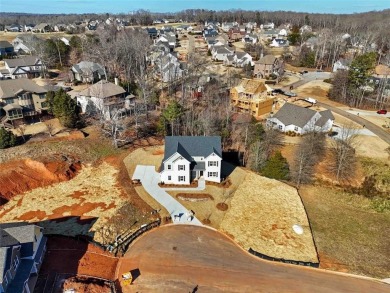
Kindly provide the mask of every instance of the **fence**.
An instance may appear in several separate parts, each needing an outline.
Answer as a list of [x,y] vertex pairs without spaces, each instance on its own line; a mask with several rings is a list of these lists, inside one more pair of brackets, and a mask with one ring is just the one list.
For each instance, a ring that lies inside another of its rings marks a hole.
[[248,252],[256,256],[267,260],[281,262],[291,264],[306,266],[317,268],[319,267],[319,263],[307,262],[302,261],[288,260],[281,258],[276,258],[265,255],[256,251],[251,248],[249,248]]
[[161,219],[158,219],[158,220],[148,224],[142,227],[130,235],[123,238],[122,239],[122,240],[112,247],[113,249],[109,251],[111,251],[115,253],[115,257],[119,252],[121,252],[123,256],[127,250],[130,244],[138,237],[147,231],[148,231],[156,227],[160,226],[161,222]]

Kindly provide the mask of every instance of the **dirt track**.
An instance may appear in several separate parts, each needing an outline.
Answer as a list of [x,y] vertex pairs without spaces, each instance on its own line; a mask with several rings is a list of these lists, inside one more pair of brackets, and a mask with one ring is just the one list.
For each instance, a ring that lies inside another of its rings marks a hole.
[[375,280],[344,275],[298,266],[264,261],[246,253],[228,238],[218,232],[200,227],[188,226],[165,226],[151,231],[140,238],[131,246],[128,252],[120,262],[118,272],[118,276],[130,270],[139,269],[139,275],[131,286],[123,287],[123,292],[262,292],[354,292],[389,292],[390,286]]

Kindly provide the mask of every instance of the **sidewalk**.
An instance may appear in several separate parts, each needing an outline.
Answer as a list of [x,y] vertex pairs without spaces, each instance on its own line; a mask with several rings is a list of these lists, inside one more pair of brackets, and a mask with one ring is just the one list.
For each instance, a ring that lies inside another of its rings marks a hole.
[[162,188],[158,186],[160,179],[160,174],[155,171],[155,167],[153,166],[137,165],[131,180],[139,180],[146,191],[157,201],[167,209],[171,216],[174,224],[188,224],[201,226],[203,225],[196,217],[192,217],[192,220],[189,219],[190,212],[181,204],[170,195],[166,192]]

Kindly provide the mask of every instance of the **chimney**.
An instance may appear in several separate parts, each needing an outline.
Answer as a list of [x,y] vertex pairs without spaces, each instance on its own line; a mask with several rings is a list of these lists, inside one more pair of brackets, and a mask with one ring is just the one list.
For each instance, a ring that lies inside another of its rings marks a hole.
[[117,77],[115,77],[114,82],[115,80],[115,85],[119,86],[119,81]]

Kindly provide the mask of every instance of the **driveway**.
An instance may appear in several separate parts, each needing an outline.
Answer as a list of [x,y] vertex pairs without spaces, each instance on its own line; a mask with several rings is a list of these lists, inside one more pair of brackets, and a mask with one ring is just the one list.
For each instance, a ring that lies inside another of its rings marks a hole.
[[120,263],[117,270],[119,276],[125,272],[138,269],[140,273],[131,286],[123,287],[123,292],[215,292],[258,292],[279,293],[283,292],[318,293],[365,293],[370,292],[381,293],[390,292],[390,285],[374,279],[338,273],[295,265],[291,265],[263,260],[251,255],[236,244],[228,237],[217,231],[202,227],[185,225],[165,225],[149,232],[140,237],[132,244]]
[[171,216],[174,224],[184,224],[197,225],[202,226],[202,224],[196,217],[192,217],[192,220],[190,220],[189,215],[190,212],[181,204],[170,195],[163,189],[157,184],[160,182],[160,174],[155,171],[155,166],[136,165],[137,166],[132,177],[133,180],[139,180],[146,191],[158,202],[163,206],[164,206]]
[[322,102],[317,102],[317,105],[321,106],[349,119],[359,124],[372,132],[380,138],[389,144],[390,144],[390,133],[385,130],[384,129],[365,119],[360,116],[353,114]]

